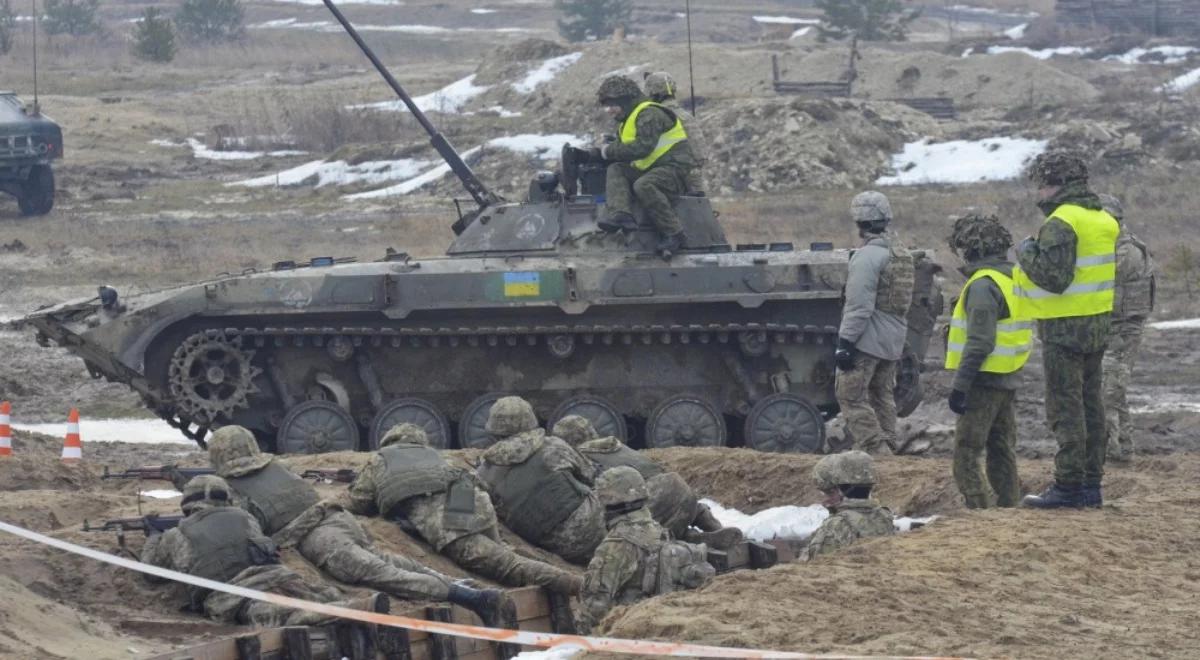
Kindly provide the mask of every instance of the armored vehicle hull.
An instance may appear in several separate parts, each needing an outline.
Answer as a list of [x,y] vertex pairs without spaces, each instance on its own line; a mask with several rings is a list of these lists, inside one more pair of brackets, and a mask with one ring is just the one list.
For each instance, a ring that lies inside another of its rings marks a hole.
[[0,191],[15,196],[22,214],[27,216],[44,215],[52,209],[55,195],[55,182],[51,162],[63,155],[63,141],[61,129],[53,120],[35,111],[30,113],[13,93],[0,91]]

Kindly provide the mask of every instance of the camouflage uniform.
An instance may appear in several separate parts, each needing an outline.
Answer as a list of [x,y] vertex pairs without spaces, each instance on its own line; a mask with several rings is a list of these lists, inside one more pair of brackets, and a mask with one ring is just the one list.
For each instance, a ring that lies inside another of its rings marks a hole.
[[[248,513],[230,505],[229,495],[231,491],[225,481],[213,475],[201,475],[184,485],[183,511],[186,516],[180,526],[148,538],[140,554],[141,562],[242,587],[260,590],[312,601],[386,612],[386,599],[381,601],[376,597],[338,602],[344,595],[332,586],[307,582],[298,574],[279,563],[278,549],[273,541],[263,534],[258,522]],[[197,587],[189,587],[190,608],[218,622],[269,627],[319,624],[329,618],[291,608]],[[147,576],[149,581],[162,582],[162,578]]]
[[[380,551],[375,548],[367,532],[352,515],[333,502],[320,502],[313,486],[289,471],[272,456],[261,454],[251,433],[241,426],[226,426],[215,432],[209,443],[210,459],[218,474],[226,479],[239,498],[239,505],[257,518],[262,528],[283,547],[296,546],[301,554],[321,570],[347,584],[366,586],[408,600],[447,600],[450,589],[450,579],[408,558]],[[303,509],[299,505],[314,502]]]
[[[698,562],[691,563],[679,579],[659,580],[660,575],[647,575],[651,571],[662,572],[662,565],[658,560],[670,537],[643,506],[648,495],[644,482],[635,469],[617,466],[598,478],[597,488],[607,509],[606,520],[608,532],[589,563],[580,598],[580,633],[587,634],[594,631],[597,625],[615,605],[625,605],[669,590],[696,588],[708,582],[716,572],[709,564]],[[691,550],[703,552],[703,546],[693,546]],[[664,588],[663,582],[671,582]]]
[[[654,151],[661,135],[674,127],[677,118],[670,111],[655,107],[647,107],[637,116],[636,139],[627,145],[619,140],[603,146],[602,157],[609,163],[606,174],[606,204],[608,214],[632,214],[635,196],[662,237],[673,237],[682,233],[682,226],[673,207],[674,201],[688,190],[688,177],[696,162],[687,140],[677,143],[645,171],[633,167],[632,162],[647,157]],[[618,119],[623,122],[640,103],[647,101],[633,81],[619,75],[602,81],[599,93],[601,105],[616,105],[622,109]]]
[[867,452],[878,452],[884,442],[891,448],[896,448],[896,408],[894,398],[897,364],[902,355],[907,335],[907,316],[912,300],[915,275],[913,258],[896,237],[883,231],[893,216],[887,197],[875,192],[865,192],[856,196],[851,207],[853,217],[866,243],[851,256],[845,294],[845,302],[838,338],[838,367],[835,393],[849,432],[854,438],[856,447]]
[[[509,586],[539,585],[570,595],[577,593],[581,582],[579,577],[543,562],[522,557],[500,541],[496,514],[487,493],[476,485],[474,475],[464,469],[452,467],[430,447],[424,430],[412,424],[402,424],[393,428],[381,439],[380,448],[349,488],[349,509],[361,515],[383,514],[389,518],[407,521],[426,542],[467,570]],[[415,489],[423,492],[400,500],[402,495]],[[389,512],[381,509],[396,499]],[[417,460],[404,461],[410,455]]]
[[500,440],[483,452],[479,475],[486,485],[502,522],[525,540],[548,550],[573,563],[585,565],[604,535],[603,510],[590,488],[593,483],[594,469],[591,462],[560,439],[545,435],[528,403],[518,397],[503,397],[493,404],[486,429]]
[[1128,229],[1119,200],[1109,195],[1099,195],[1105,209],[1121,223],[1121,231],[1117,244],[1117,272],[1112,327],[1103,363],[1107,445],[1107,459],[1121,462],[1129,461],[1133,453],[1132,425],[1127,400],[1127,391],[1131,378],[1131,372],[1141,345],[1146,321],[1154,306],[1156,290],[1156,277],[1153,256],[1147,247]]
[[[1111,328],[1111,313],[1042,320],[1038,322],[1046,377],[1045,402],[1047,420],[1059,446],[1055,459],[1055,486],[1080,500],[1068,506],[1082,506],[1082,491],[1095,488],[1097,499],[1102,479],[1106,445],[1105,418],[1103,400],[1102,363]],[[1081,159],[1061,152],[1049,152],[1038,157],[1030,170],[1030,177],[1040,185],[1057,186],[1058,192],[1037,204],[1048,217],[1035,238],[1028,238],[1018,247],[1017,256],[1020,267],[1036,285],[1048,291],[1059,293],[1067,289],[1075,277],[1077,235],[1066,222],[1051,215],[1060,205],[1070,204],[1093,210],[1103,209],[1100,200],[1088,187],[1086,168]]]
[[697,165],[689,171],[687,177],[687,193],[702,193],[707,190],[703,176],[703,168],[707,162],[706,149],[707,141],[703,134],[700,122],[689,112],[685,110],[677,99],[677,87],[672,77],[664,72],[657,72],[647,75],[644,81],[645,94],[653,100],[663,105],[675,113],[683,124],[693,156]]
[[[1015,391],[1020,382],[1019,372],[1005,374],[981,371],[980,368],[996,346],[998,322],[1013,317],[1002,292],[991,278],[983,277],[970,284],[962,293],[964,310],[967,317],[967,337],[951,391],[965,394],[965,410],[957,418],[953,471],[956,483],[968,508],[986,508],[989,503],[989,485],[998,507],[1015,507],[1020,499],[1020,486],[1015,453],[1017,430],[1015,419]],[[1011,236],[994,216],[967,215],[957,219],[949,244],[967,263],[961,271],[969,279],[979,269],[995,270],[1011,278],[1014,265],[1004,258],[1012,243]],[[980,468],[980,460],[986,452],[986,479]]]
[[[832,553],[863,538],[895,534],[892,512],[870,498],[870,491],[876,480],[872,460],[869,454],[858,450],[825,457],[814,466],[813,476],[819,489],[831,495],[825,504],[831,514],[809,539],[804,558],[811,560],[820,555]],[[861,497],[843,496],[847,492]]]

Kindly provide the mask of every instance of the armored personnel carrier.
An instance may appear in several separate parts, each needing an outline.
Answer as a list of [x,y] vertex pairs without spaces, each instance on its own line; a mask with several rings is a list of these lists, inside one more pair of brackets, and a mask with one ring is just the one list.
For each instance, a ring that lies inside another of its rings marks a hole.
[[[649,447],[742,445],[765,451],[825,451],[825,421],[836,414],[833,353],[849,254],[826,245],[800,249],[787,242],[729,246],[706,196],[684,196],[677,205],[689,247],[667,261],[655,255],[656,235],[649,226],[626,235],[603,234],[597,225],[605,216],[594,162],[534,176],[526,201],[508,203],[489,191],[376,58],[335,6],[333,12],[432,138],[432,144],[463,183],[475,204],[452,224],[456,236],[444,257],[418,259],[395,249],[370,264],[326,257],[277,263],[267,272],[248,272],[127,298],[104,286],[97,297],[41,310],[28,317],[43,344],[55,342],[82,357],[93,375],[125,383],[143,395],[146,405],[202,445],[206,430],[234,422],[252,429],[265,449],[285,454],[374,448],[385,431],[399,422],[419,423],[437,446],[479,447],[491,442],[484,427],[491,405],[500,395],[517,394],[530,400],[547,425],[570,413],[592,419],[601,434],[619,436]],[[938,305],[930,261],[917,259],[920,287],[898,400],[909,411],[920,400],[919,367],[929,335],[931,306]]]
[[52,209],[55,195],[55,182],[51,162],[63,156],[63,141],[61,127],[35,108],[27,108],[13,92],[0,90],[0,190],[15,197],[22,215],[30,216],[45,215]]

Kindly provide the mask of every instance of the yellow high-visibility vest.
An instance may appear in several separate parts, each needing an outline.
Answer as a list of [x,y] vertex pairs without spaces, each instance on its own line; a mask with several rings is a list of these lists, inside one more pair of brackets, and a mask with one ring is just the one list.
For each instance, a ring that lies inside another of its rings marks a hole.
[[1075,273],[1072,282],[1061,295],[1039,288],[1022,269],[1014,267],[1015,293],[1020,300],[1023,312],[1033,319],[1051,319],[1111,313],[1113,308],[1116,267],[1115,247],[1120,225],[1111,215],[1102,210],[1093,210],[1070,204],[1063,204],[1050,215],[1068,224],[1076,234],[1077,240]]
[[956,370],[960,365],[967,338],[968,319],[964,305],[967,289],[973,282],[984,277],[990,278],[1001,290],[1010,315],[997,323],[995,346],[980,368],[984,372],[1003,374],[1013,373],[1021,369],[1028,359],[1031,352],[1035,322],[1021,314],[1020,307],[1021,303],[1014,293],[1015,284],[1012,278],[995,269],[981,268],[974,273],[964,286],[952,314],[947,344],[945,369]]
[[620,139],[623,144],[633,143],[637,138],[637,129],[636,124],[637,118],[641,111],[648,107],[657,107],[665,111],[670,116],[676,117],[674,127],[660,135],[655,149],[647,156],[632,163],[633,167],[638,170],[647,170],[662,156],[678,143],[687,139],[687,135],[682,123],[674,113],[661,104],[651,101],[645,101],[637,105],[622,124],[620,134]]

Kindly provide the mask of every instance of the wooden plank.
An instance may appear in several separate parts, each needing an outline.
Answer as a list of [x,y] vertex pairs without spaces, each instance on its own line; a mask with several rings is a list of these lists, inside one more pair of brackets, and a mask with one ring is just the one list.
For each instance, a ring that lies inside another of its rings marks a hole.
[[313,660],[312,651],[312,644],[308,628],[297,626],[283,629],[284,652],[285,660]]
[[[435,634],[430,637],[430,653],[433,660],[457,660],[457,646],[455,637]],[[452,622],[452,611],[450,607],[440,606],[431,606],[426,609],[426,619],[431,621]]]
[[[148,658],[147,660],[239,660],[236,637],[229,637],[186,648],[175,650]],[[259,639],[259,652],[263,654],[280,652],[283,648],[283,628],[274,628],[260,631],[253,634]]]
[[517,610],[517,617],[518,621],[546,616],[551,612],[548,598],[544,590],[539,587],[524,587],[507,591],[507,593],[514,602]]
[[254,634],[247,634],[236,637],[234,641],[238,660],[263,660],[261,640]]

